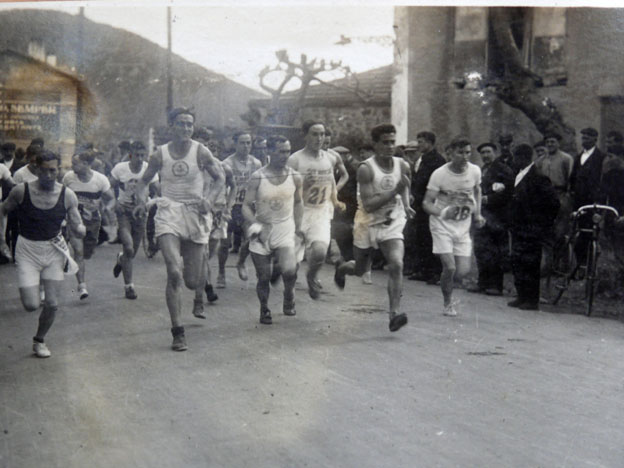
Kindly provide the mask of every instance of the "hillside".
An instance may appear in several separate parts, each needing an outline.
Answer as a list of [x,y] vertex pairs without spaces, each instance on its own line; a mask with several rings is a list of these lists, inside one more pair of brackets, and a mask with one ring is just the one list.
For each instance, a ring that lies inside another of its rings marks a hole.
[[[95,97],[97,117],[90,135],[100,145],[126,138],[146,138],[150,127],[165,124],[164,110],[166,106],[166,64],[167,50],[133,33],[106,25],[96,23],[85,18],[82,44],[83,66],[78,68],[80,17],[61,12],[46,10],[13,10],[0,13],[0,49],[10,49],[26,55],[30,41],[40,41],[48,54],[56,55],[58,66],[74,67],[85,77],[86,85]],[[174,82],[174,105],[191,105],[195,107],[199,123],[221,127],[242,125],[239,115],[247,110],[247,100],[262,97],[262,94],[230,80],[221,75],[174,55],[172,59]]]

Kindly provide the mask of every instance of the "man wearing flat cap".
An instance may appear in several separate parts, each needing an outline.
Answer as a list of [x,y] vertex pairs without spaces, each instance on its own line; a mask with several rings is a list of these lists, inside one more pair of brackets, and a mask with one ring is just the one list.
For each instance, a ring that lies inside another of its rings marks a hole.
[[500,147],[500,160],[504,163],[509,167],[515,172],[512,153],[511,148],[513,141],[513,135],[509,133],[501,133],[498,138],[498,142]]
[[[576,156],[570,179],[570,187],[572,195],[573,207],[575,210],[584,205],[605,202],[601,187],[602,167],[606,154],[596,147],[598,136],[598,131],[593,128],[589,127],[581,130],[581,143],[583,151]],[[587,255],[587,246],[590,236],[581,234],[575,246],[575,253],[578,261],[582,264],[584,263]],[[581,222],[584,227],[591,227],[591,218]]]
[[574,158],[560,149],[561,134],[554,132],[547,132],[543,134],[546,153],[535,160],[535,167],[539,173],[549,178],[557,194],[560,204],[560,208],[554,223],[554,236],[548,238],[544,245],[544,250],[545,268],[551,269],[555,250],[563,247],[564,241],[564,237],[567,233],[569,229],[569,216],[572,210],[572,204],[569,193],[569,183],[574,163]]
[[504,264],[508,253],[508,208],[514,189],[514,173],[497,155],[497,146],[493,143],[487,142],[478,146],[477,150],[483,161],[481,186],[482,194],[482,204],[481,213],[487,223],[479,229],[473,229],[474,252],[479,272],[477,285],[468,288],[468,292],[476,292],[499,296],[503,293]]
[[[412,206],[416,213],[414,217],[410,222],[411,226],[414,230],[414,249],[409,249],[406,253],[405,263],[413,268],[408,279],[424,281],[434,285],[439,280],[442,267],[439,259],[433,252],[433,243],[429,226],[429,215],[422,207],[428,183],[432,173],[447,162],[435,149],[436,137],[434,133],[429,131],[423,131],[417,134],[418,149],[422,155],[415,164],[412,173],[412,182],[411,186]],[[406,242],[406,246],[413,244],[410,242]]]

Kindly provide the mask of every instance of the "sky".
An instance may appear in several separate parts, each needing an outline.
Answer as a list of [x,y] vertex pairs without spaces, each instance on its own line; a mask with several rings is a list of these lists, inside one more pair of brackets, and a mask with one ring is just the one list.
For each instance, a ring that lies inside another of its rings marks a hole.
[[[368,70],[393,63],[393,8],[390,4],[363,2],[330,2],[326,1],[310,2],[293,1],[288,4],[284,2],[250,1],[236,2],[236,7],[213,1],[202,2],[173,0],[168,2],[160,1],[108,2],[36,2],[0,3],[0,9],[23,8],[56,9],[75,15],[83,5],[86,17],[95,22],[107,24],[136,33],[163,47],[167,47],[167,32],[166,9],[169,4],[172,8],[172,49],[174,53],[247,86],[259,90],[258,73],[265,65],[276,65],[275,50],[286,49],[292,61],[299,61],[300,53],[305,53],[311,59],[341,60],[355,72]],[[335,45],[343,34],[352,39],[349,45]],[[273,86],[280,79],[276,73],[270,76]],[[338,76],[324,75],[324,79]]]

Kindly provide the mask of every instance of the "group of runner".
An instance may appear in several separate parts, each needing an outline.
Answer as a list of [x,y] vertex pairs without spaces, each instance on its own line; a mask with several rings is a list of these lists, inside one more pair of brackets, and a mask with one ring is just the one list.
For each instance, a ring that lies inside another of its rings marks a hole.
[[[100,207],[116,213],[122,247],[112,271],[116,278],[123,272],[126,299],[136,299],[132,263],[144,234],[148,209],[155,204],[155,234],[167,268],[166,301],[171,320],[172,350],[187,350],[182,314],[183,285],[195,292],[193,316],[204,319],[203,293],[211,303],[217,299],[208,262],[218,252],[217,289],[226,287],[225,265],[232,246],[238,247],[237,273],[242,280],[249,279],[245,261],[250,253],[257,275],[257,294],[260,304],[259,323],[272,324],[268,302],[271,285],[283,278],[283,315],[295,316],[295,284],[301,260],[307,259],[306,283],[310,297],[318,300],[322,286],[317,276],[329,252],[333,211],[346,208],[336,194],[350,178],[339,154],[322,148],[327,138],[324,123],[310,120],[302,125],[306,147],[292,154],[290,140],[280,135],[266,140],[267,161],[265,166],[251,154],[252,136],[248,131],[234,134],[235,152],[221,162],[209,148],[217,149],[210,131],[194,132],[195,115],[186,108],[175,108],[168,114],[172,140],[161,146],[145,161],[148,151],[140,141],[132,144],[128,157],[113,168],[109,179],[91,168],[95,155],[89,150],[72,156],[72,169],[63,178],[62,184],[56,181],[61,159],[49,151],[40,152],[29,169],[37,176],[17,186],[0,209],[0,220],[10,211],[18,212],[20,234],[15,255],[22,303],[28,311],[40,308],[39,278],[45,289],[44,304],[32,347],[39,358],[51,355],[43,340],[53,321],[58,304],[58,287],[65,274],[76,271],[80,300],[88,298],[84,264],[93,254],[102,217]],[[389,330],[395,332],[407,323],[407,314],[400,312],[403,278],[403,229],[407,219],[415,215],[409,201],[410,165],[395,155],[396,129],[386,123],[371,129],[374,154],[357,168],[357,208],[353,231],[353,261],[335,261],[334,281],[343,290],[347,275],[361,276],[370,270],[370,255],[375,248],[381,250],[388,268]],[[454,273],[465,270],[464,257],[470,255],[469,223],[472,215],[480,224],[479,169],[464,156],[470,142],[460,141],[453,146],[456,155],[440,174],[433,173],[423,208],[432,215],[431,228],[434,235],[434,252],[441,256],[445,270],[442,281],[446,315],[455,315],[451,298]],[[72,256],[61,234],[64,219]],[[0,225],[0,245],[5,246],[4,229]]]

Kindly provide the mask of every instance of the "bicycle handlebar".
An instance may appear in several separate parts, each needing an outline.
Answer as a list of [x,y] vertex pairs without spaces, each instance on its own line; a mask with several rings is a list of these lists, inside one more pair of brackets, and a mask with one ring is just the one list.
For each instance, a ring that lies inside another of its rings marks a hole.
[[587,211],[595,211],[600,210],[610,212],[617,218],[619,215],[618,211],[614,208],[607,205],[594,204],[590,205],[585,205],[580,207],[574,212],[574,216],[578,216],[583,213]]

